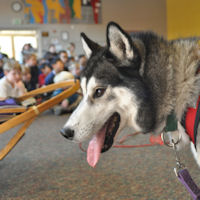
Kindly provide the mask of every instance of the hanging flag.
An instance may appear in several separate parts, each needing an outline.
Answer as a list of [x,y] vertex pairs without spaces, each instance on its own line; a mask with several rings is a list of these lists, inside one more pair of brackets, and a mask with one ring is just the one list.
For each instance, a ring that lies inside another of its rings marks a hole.
[[75,13],[75,16],[73,17],[80,19],[82,18],[81,13],[81,0],[74,0],[73,3],[73,9]]
[[75,13],[73,9],[73,6],[74,0],[69,0],[69,5],[71,12],[71,18],[74,18]]
[[61,21],[63,22],[67,22],[69,24],[71,20],[71,10],[69,6],[69,0],[62,0],[62,4],[65,10],[65,14],[60,15]]
[[99,18],[98,20],[99,16],[99,12],[100,4],[99,0],[91,0],[91,3],[93,10],[94,21],[97,25],[99,20]]

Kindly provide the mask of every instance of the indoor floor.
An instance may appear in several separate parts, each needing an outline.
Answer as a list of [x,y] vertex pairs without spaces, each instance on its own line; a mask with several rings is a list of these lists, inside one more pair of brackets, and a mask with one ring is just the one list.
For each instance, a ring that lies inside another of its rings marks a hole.
[[[190,200],[190,195],[178,181],[173,171],[175,164],[175,158],[174,153],[170,148],[158,146],[134,149],[117,149],[113,148],[106,153],[102,154],[99,162],[94,169],[89,166],[86,161],[86,154],[80,150],[77,144],[72,143],[64,138],[59,134],[59,130],[64,124],[67,119],[67,115],[59,116],[55,116],[50,112],[46,112],[37,118],[27,130],[25,135],[12,151],[0,163],[0,199],[3,200]],[[200,186],[199,170],[192,156],[191,152],[187,149],[181,152],[181,156],[182,160],[189,170],[196,183]],[[148,142],[148,136],[141,135],[134,138],[127,144],[140,144]],[[15,130],[0,135],[0,147],[2,148],[13,134]],[[131,133],[127,129],[124,133]]]

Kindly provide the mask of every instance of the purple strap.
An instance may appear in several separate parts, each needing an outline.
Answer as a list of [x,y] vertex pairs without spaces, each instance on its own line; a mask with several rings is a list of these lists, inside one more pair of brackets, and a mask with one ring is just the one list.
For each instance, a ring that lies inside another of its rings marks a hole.
[[180,170],[178,173],[178,177],[180,182],[184,185],[191,195],[194,200],[200,200],[200,190],[191,177],[187,169],[182,169],[184,170]]
[[0,106],[9,106],[9,105],[13,106],[18,105],[15,100],[16,99],[10,98],[3,101],[0,101]]

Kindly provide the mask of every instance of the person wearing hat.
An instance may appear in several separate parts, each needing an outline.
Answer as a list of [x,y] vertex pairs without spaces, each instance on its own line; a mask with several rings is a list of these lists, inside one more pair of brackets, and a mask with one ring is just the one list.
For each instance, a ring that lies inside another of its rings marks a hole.
[[[72,73],[67,71],[64,71],[64,65],[62,61],[58,58],[54,60],[53,60],[51,64],[53,69],[51,73],[45,78],[45,83],[56,83],[72,79],[74,79],[74,77]],[[60,115],[64,113],[68,112],[74,109],[77,104],[78,104],[79,100],[79,95],[77,94],[73,94],[73,95],[62,101],[59,105],[55,106],[53,110],[55,115]],[[61,93],[64,90],[62,89],[58,89],[54,91],[53,92],[51,96],[53,97]]]

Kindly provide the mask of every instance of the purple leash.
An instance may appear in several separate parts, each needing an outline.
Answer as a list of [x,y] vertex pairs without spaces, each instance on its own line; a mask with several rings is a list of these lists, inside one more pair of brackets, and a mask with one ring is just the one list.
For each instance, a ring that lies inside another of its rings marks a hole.
[[190,194],[194,200],[200,200],[200,189],[195,183],[190,175],[188,171],[180,161],[180,158],[179,158],[176,146],[177,142],[175,143],[172,139],[173,148],[175,151],[176,158],[176,162],[177,168],[174,168],[175,173],[179,180],[185,187]]
[[200,200],[200,189],[195,183],[191,177],[187,169],[185,168],[186,169],[179,170],[178,173],[178,178],[179,180],[185,187],[191,195],[194,200]]

